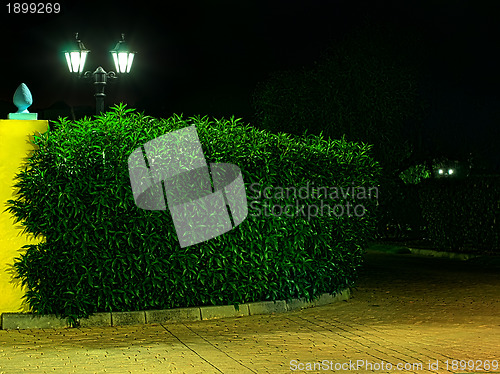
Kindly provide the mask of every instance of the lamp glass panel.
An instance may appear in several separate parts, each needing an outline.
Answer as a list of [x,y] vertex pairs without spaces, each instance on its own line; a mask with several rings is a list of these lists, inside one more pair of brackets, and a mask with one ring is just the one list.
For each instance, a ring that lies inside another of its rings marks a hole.
[[130,72],[134,57],[134,53],[129,53],[128,56],[127,70],[125,71],[128,73]]
[[120,52],[119,54],[118,52],[118,58],[120,67],[119,71],[120,73],[124,73],[127,71],[128,53],[124,52]]
[[87,53],[86,51],[82,51],[80,55],[80,61],[79,68],[78,72],[81,73],[83,71],[87,55]]
[[119,68],[118,57],[116,52],[111,52],[112,54],[115,66],[115,70],[118,72],[119,72]]
[[78,72],[80,71],[81,61],[81,53],[79,52],[71,52],[71,57],[73,72]]
[[80,52],[79,52],[74,51],[69,53],[70,57],[71,66],[70,69],[71,72],[78,72],[80,71],[81,59]]
[[70,72],[73,72],[72,67],[71,59],[70,58],[70,54],[69,52],[65,52],[65,57],[67,62],[68,68]]

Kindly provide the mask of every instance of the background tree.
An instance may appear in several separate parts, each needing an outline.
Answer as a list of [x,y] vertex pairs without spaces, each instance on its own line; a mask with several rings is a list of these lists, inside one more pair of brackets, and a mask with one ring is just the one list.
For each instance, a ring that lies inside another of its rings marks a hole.
[[374,157],[383,167],[380,201],[384,215],[380,222],[385,227],[389,220],[395,220],[404,208],[400,206],[404,201],[401,195],[399,174],[405,169],[422,161],[425,157],[420,124],[425,115],[426,105],[421,92],[423,51],[417,36],[409,32],[394,31],[387,27],[368,25],[345,38],[332,44],[313,67],[275,73],[266,81],[258,85],[254,97],[254,104],[258,126],[272,131],[296,134],[310,133],[317,134],[321,132],[327,137],[337,139],[345,134],[348,140],[373,144]]

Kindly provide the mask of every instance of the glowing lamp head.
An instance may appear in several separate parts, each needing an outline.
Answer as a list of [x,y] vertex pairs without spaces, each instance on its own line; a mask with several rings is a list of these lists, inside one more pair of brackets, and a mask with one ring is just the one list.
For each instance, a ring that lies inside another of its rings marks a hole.
[[78,32],[75,35],[75,43],[73,48],[69,50],[65,51],[65,56],[67,63],[69,71],[72,73],[82,74],[87,56],[90,50],[86,49],[83,43],[78,39]]
[[136,52],[130,51],[124,39],[124,34],[122,34],[122,40],[119,41],[114,49],[110,51],[114,59],[115,67],[117,73],[129,73],[131,69],[134,58]]

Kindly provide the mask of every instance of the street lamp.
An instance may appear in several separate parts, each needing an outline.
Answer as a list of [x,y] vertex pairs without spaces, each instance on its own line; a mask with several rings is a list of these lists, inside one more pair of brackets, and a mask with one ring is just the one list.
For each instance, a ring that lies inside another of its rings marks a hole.
[[84,45],[78,38],[78,32],[75,35],[75,41],[73,49],[65,52],[66,59],[70,73],[82,74],[87,55],[91,50],[86,49]]
[[132,65],[135,53],[130,51],[124,39],[124,33],[121,34],[122,39],[117,44],[114,49],[110,51],[113,57],[115,65],[116,71],[120,73],[129,73]]
[[[105,95],[104,91],[108,78],[112,79],[117,78],[117,74],[113,71],[106,72],[100,65],[92,74],[89,70],[83,73],[86,58],[90,50],[86,49],[84,45],[78,38],[78,33],[75,34],[75,46],[71,49],[64,52],[70,73],[88,78],[92,75],[94,80],[96,104],[96,114],[101,114],[104,110],[104,101]],[[122,39],[119,41],[114,49],[110,51],[114,59],[116,71],[122,74],[126,74],[130,72],[135,53],[129,50],[124,38],[124,34],[122,34]]]

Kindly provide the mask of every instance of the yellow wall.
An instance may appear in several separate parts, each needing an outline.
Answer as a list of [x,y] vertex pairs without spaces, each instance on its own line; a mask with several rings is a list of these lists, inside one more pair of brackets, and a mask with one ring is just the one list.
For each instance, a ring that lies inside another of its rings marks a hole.
[[35,146],[30,142],[36,132],[42,133],[48,130],[48,122],[43,120],[0,120],[0,313],[9,312],[19,312],[28,311],[27,306],[22,299],[24,293],[19,280],[13,279],[13,268],[14,258],[20,256],[22,245],[39,243],[41,239],[34,240],[26,234],[22,234],[20,223],[14,223],[14,218],[11,213],[3,211],[7,208],[7,200],[14,198],[17,190],[13,188],[15,175],[23,168],[29,155],[34,151]]

